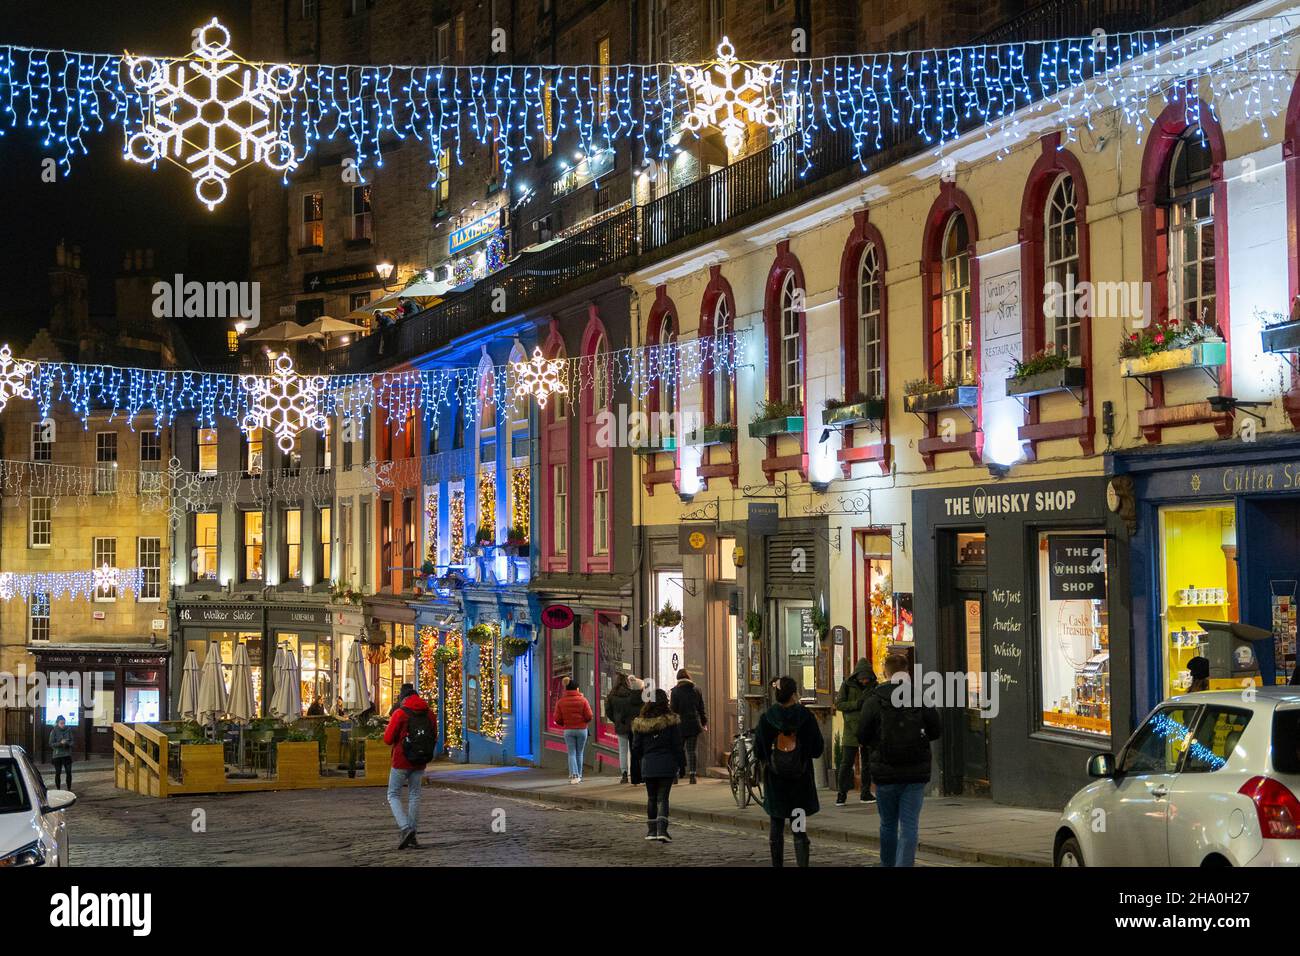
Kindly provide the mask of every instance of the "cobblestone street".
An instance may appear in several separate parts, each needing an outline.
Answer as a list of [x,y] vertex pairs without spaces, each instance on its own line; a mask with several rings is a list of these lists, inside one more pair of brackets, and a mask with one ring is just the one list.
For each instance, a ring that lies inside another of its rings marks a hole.
[[[554,806],[527,800],[429,787],[423,792],[419,851],[396,852],[397,834],[381,788],[346,791],[296,791],[160,800],[114,791],[108,772],[85,773],[78,783],[79,803],[68,813],[73,866],[374,866],[402,864],[464,866],[769,865],[766,836],[758,831],[682,822],[673,824],[674,844],[646,843],[642,819],[633,815]],[[813,865],[874,866],[877,856],[872,850],[814,838]],[[919,865],[955,866],[953,859],[918,858]],[[206,832],[193,832],[197,811],[205,816]],[[505,833],[493,832],[492,823],[504,811]],[[793,865],[793,852],[787,840],[787,865]]]

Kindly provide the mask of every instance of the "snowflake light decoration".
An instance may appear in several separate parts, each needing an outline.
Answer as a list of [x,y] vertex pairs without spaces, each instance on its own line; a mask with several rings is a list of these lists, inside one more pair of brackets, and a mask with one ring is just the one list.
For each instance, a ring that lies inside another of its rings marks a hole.
[[721,131],[729,151],[734,154],[740,151],[748,121],[758,123],[770,129],[779,125],[779,115],[772,101],[770,88],[777,69],[773,63],[744,64],[736,59],[733,44],[724,36],[717,47],[718,60],[705,66],[684,65],[679,68],[681,77],[692,93],[693,103],[684,120],[686,128],[697,133],[706,128],[715,128]]
[[126,56],[130,81],[143,96],[146,112],[143,129],[128,138],[126,156],[133,161],[151,165],[159,156],[191,171],[197,198],[211,210],[225,199],[230,175],[256,162],[282,173],[298,165],[288,134],[279,123],[279,102],[299,84],[299,69],[281,63],[267,67],[249,63],[231,52],[229,31],[215,18],[194,31],[193,55],[173,60]]
[[247,435],[258,429],[267,429],[274,433],[279,449],[286,454],[294,449],[299,432],[307,426],[323,434],[328,424],[319,404],[327,386],[323,376],[301,376],[294,371],[292,359],[284,352],[275,357],[273,374],[267,376],[247,375],[241,376],[241,384],[248,394],[250,406],[240,425]]
[[9,345],[0,346],[0,411],[4,410],[9,399],[14,397],[30,400],[32,396],[30,380],[36,365],[32,362],[14,359]]
[[546,359],[540,347],[536,347],[531,360],[512,362],[512,369],[517,381],[515,392],[516,397],[535,397],[539,408],[545,408],[551,394],[568,394],[568,387],[561,377],[564,367],[564,361],[559,359]]
[[119,583],[119,572],[117,568],[105,563],[92,570],[92,583],[94,592],[107,594],[115,590]]

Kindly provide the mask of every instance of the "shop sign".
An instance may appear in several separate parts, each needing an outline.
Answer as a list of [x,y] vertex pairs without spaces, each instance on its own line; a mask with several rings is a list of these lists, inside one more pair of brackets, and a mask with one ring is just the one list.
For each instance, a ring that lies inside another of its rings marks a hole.
[[987,491],[982,487],[977,487],[972,492],[944,498],[944,514],[949,517],[983,517],[996,515],[1021,514],[1032,517],[1069,514],[1078,502],[1078,491],[1072,488],[1061,489],[1018,491]]
[[273,609],[268,611],[268,623],[276,625],[297,625],[330,626],[330,611],[324,610],[292,609],[293,610]]
[[1083,599],[1103,601],[1106,597],[1106,545],[1104,536],[1068,535],[1048,535],[1049,564],[1049,598],[1054,601]]
[[713,538],[713,530],[711,526],[691,525],[681,525],[679,529],[679,555],[688,555],[705,553],[710,549]]
[[748,534],[762,536],[777,534],[778,529],[779,513],[779,506],[775,503],[767,503],[751,502],[748,506]]
[[151,628],[154,631],[159,631],[166,630],[167,626],[167,620],[165,619],[152,619]]
[[569,606],[561,604],[547,606],[542,612],[542,620],[544,625],[551,629],[562,629],[571,625],[574,619],[574,613]]
[[1300,489],[1300,462],[1281,462],[1267,464],[1230,466],[1193,472],[1187,480],[1189,493],[1213,495],[1278,491],[1289,491]]
[[374,266],[349,266],[307,273],[304,278],[304,292],[309,293],[317,293],[363,286],[373,287],[381,284],[381,280]]
[[499,228],[500,222],[500,209],[494,211],[452,231],[449,240],[449,254],[453,254],[470,247],[487,238]]
[[178,611],[178,620],[183,624],[204,623],[245,623],[249,624],[260,623],[261,612],[258,608],[223,606],[181,606]]

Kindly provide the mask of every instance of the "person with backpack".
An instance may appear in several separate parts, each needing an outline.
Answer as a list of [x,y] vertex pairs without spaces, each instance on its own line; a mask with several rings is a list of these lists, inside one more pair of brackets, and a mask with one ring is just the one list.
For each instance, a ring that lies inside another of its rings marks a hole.
[[619,748],[619,762],[621,773],[621,783],[628,784],[631,768],[631,752],[632,722],[640,713],[644,703],[641,697],[643,683],[635,677],[620,672],[615,678],[614,686],[605,699],[605,719],[614,726]]
[[769,840],[772,866],[783,867],[785,821],[790,821],[797,865],[807,868],[810,857],[810,842],[806,829],[806,819],[819,811],[819,805],[813,771],[813,760],[823,755],[824,739],[813,714],[799,702],[797,682],[785,675],[774,682],[777,700],[759,717],[754,736],[755,750],[765,769],[763,805],[769,817]]
[[[388,802],[400,831],[399,849],[418,848],[417,835],[420,797],[425,767],[434,757],[437,738],[437,720],[424,698],[416,693],[412,685],[404,683],[399,693],[400,705],[393,713],[384,734],[384,742],[392,747],[391,765],[387,794]],[[407,805],[404,813],[401,799],[401,789],[403,782],[408,787]]]
[[870,772],[876,787],[880,822],[881,867],[913,867],[918,840],[919,821],[925,789],[931,778],[931,744],[942,736],[942,721],[937,709],[920,705],[919,694],[915,695],[906,657],[900,654],[886,656],[884,663],[886,681],[875,687],[864,702],[858,728],[859,741],[869,750]]
[[645,704],[639,716],[632,721],[632,784],[637,785],[644,783],[647,789],[647,833],[645,839],[668,843],[673,841],[668,832],[670,792],[675,779],[684,772],[686,759],[679,716],[671,712],[668,695],[661,689],[656,689],[653,700]]
[[686,772],[689,776],[689,784],[697,784],[697,747],[698,737],[707,727],[707,721],[702,694],[693,682],[688,671],[683,667],[677,671],[677,682],[670,695],[670,708],[680,719],[686,757]]
[[582,780],[585,746],[588,734],[588,727],[594,716],[590,705],[582,693],[576,680],[569,679],[564,692],[556,702],[551,721],[563,731],[567,753],[570,784],[579,784]]
[[[836,807],[846,806],[848,790],[853,786],[854,767],[859,751],[858,724],[863,704],[867,695],[878,683],[869,660],[864,657],[858,661],[853,672],[843,683],[835,701],[835,709],[841,713],[843,718],[843,727],[841,739],[841,762],[837,787]],[[875,798],[870,789],[871,781],[867,755],[863,752],[860,797],[860,802],[873,802]]]

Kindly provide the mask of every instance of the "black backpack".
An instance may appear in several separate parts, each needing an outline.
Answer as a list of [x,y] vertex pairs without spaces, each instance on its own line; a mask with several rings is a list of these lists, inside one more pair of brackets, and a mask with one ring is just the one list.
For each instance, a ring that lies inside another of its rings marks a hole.
[[881,717],[879,754],[883,763],[892,766],[903,766],[927,763],[931,760],[930,743],[925,734],[923,712],[920,707],[895,706],[890,702],[881,707]]
[[799,745],[798,733],[778,732],[772,743],[769,759],[772,771],[775,776],[787,779],[798,779],[803,776],[806,762]]
[[407,761],[415,765],[422,765],[431,762],[435,755],[437,736],[436,723],[428,710],[413,710],[406,707],[402,707],[408,718],[405,735],[402,742],[403,753]]

